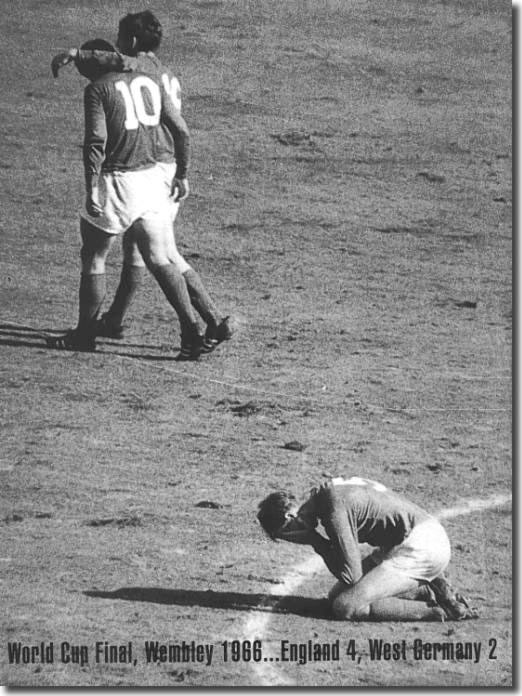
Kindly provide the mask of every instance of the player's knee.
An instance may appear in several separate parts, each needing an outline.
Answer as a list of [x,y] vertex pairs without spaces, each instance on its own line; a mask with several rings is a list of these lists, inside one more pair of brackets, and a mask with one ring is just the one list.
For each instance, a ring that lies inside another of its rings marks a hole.
[[168,256],[169,262],[175,266],[179,270],[182,275],[186,274],[187,271],[191,271],[192,269],[190,266],[180,254],[176,252],[176,253],[169,252]]
[[350,621],[358,621],[367,619],[370,613],[370,605],[359,602],[354,598],[348,598],[341,596],[337,596],[331,603],[333,615],[337,620]]
[[160,248],[153,248],[145,246],[140,248],[141,255],[148,269],[153,273],[155,269],[163,266],[170,265],[170,260],[164,250]]
[[347,585],[339,580],[331,589],[328,594],[328,600],[331,605],[336,598],[338,596],[347,589]]
[[124,246],[123,251],[123,257],[124,263],[129,266],[144,268],[145,264],[142,256],[138,249],[132,246],[128,247]]

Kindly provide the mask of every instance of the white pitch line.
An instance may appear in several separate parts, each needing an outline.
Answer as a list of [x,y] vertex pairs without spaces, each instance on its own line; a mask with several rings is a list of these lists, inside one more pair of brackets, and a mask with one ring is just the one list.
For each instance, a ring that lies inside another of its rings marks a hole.
[[[286,596],[297,589],[302,583],[323,567],[324,563],[320,556],[315,555],[298,566],[291,575],[287,576],[283,582],[273,586],[270,593]],[[295,686],[294,681],[286,678],[281,667],[279,671],[272,663],[252,663],[252,667],[260,681],[259,686],[277,687],[282,686]],[[264,640],[272,615],[271,613],[253,614],[247,621],[243,630],[243,639],[252,640]]]
[[439,511],[436,515],[439,519],[448,519],[463,515],[470,514],[476,511],[491,509],[502,506],[511,501],[511,496],[499,494],[486,499],[469,499],[462,502],[461,504],[445,510],[445,509]]
[[[279,595],[286,596],[295,591],[306,579],[325,567],[321,556],[314,555],[302,563],[280,583],[272,587],[268,595]],[[447,509],[443,509],[434,514],[441,519],[449,519],[483,510],[498,508],[511,502],[511,495],[505,495],[499,494],[486,499],[468,499],[457,505]],[[285,675],[282,670],[269,663],[258,663],[252,662],[252,667],[260,682],[259,686],[269,687],[290,686],[297,686],[297,684]],[[272,613],[263,612],[249,617],[243,628],[243,639],[252,641],[265,639],[268,627],[272,618]]]

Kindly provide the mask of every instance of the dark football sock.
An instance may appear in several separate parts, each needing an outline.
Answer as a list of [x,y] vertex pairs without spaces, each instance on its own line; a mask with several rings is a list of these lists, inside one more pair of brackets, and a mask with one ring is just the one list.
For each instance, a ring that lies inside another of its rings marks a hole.
[[443,621],[444,613],[439,607],[432,607],[423,602],[397,598],[396,596],[372,602],[370,609],[369,621]]
[[168,301],[177,313],[182,327],[189,328],[197,327],[197,321],[191,303],[190,298],[185,280],[183,276],[174,264],[168,264],[160,266],[156,266],[150,269]]
[[418,601],[429,602],[433,600],[433,595],[429,588],[428,584],[423,584],[416,588],[401,594],[397,596],[402,599],[406,599]]
[[106,290],[106,278],[105,274],[99,274],[89,275],[82,273],[81,275],[79,293],[79,317],[77,331],[82,334],[89,336],[95,333],[95,324],[105,296]]
[[183,274],[185,279],[191,302],[194,307],[206,323],[210,326],[215,329],[219,324],[221,317],[216,307],[204,285],[200,277],[195,270],[191,268]]
[[113,301],[106,314],[114,326],[121,326],[124,317],[143,281],[145,269],[144,267],[128,265],[124,263],[122,269],[119,284]]

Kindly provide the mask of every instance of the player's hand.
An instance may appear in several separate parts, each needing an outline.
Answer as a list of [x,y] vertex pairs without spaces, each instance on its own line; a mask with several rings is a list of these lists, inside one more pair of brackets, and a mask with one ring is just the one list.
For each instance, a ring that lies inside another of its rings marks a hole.
[[180,202],[184,200],[188,197],[190,191],[188,182],[187,178],[183,179],[174,178],[172,186],[172,195],[174,202]]
[[87,194],[86,203],[86,209],[89,215],[93,217],[100,217],[103,211],[99,201],[98,193],[97,189],[96,189]]
[[277,538],[293,543],[307,545],[313,545],[319,535],[315,530],[306,526],[300,518],[291,516],[284,525],[276,534]]
[[75,58],[77,54],[77,49],[69,49],[69,51],[60,53],[54,56],[51,63],[51,68],[54,79],[58,77],[59,69],[67,65],[72,62]]

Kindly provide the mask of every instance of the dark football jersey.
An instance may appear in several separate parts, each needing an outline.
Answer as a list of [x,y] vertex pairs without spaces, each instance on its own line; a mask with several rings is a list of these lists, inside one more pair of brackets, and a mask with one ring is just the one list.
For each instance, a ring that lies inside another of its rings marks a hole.
[[[75,59],[76,67],[85,69],[91,67],[101,68],[107,71],[122,72],[141,72],[159,78],[165,90],[166,94],[170,98],[175,109],[181,112],[181,88],[178,80],[169,69],[164,66],[153,52],[140,52],[135,57],[116,52],[80,49]],[[162,122],[162,133],[158,141],[157,153],[158,161],[171,162],[174,158],[174,144],[172,136]]]
[[[87,86],[84,95],[85,117],[84,162],[87,180],[97,177],[101,171],[134,170],[149,167],[160,161],[165,161],[167,151],[172,161],[172,148],[166,141],[164,127],[170,134],[177,133],[182,135],[184,142],[188,144],[188,132],[183,120],[173,104],[164,82],[159,75],[138,71],[134,72],[108,73]],[[177,157],[178,170],[176,175],[181,178],[185,175],[187,165],[185,148],[178,148]]]
[[313,492],[318,519],[322,524],[332,545],[332,555],[337,558],[338,571],[337,576],[350,585],[362,576],[362,564],[359,543],[364,543],[387,550],[403,542],[414,526],[432,517],[426,511],[403,497],[389,490],[380,483],[357,477],[349,479],[334,479]]

